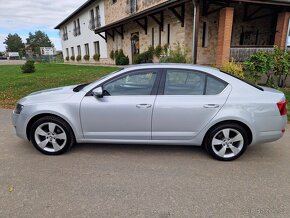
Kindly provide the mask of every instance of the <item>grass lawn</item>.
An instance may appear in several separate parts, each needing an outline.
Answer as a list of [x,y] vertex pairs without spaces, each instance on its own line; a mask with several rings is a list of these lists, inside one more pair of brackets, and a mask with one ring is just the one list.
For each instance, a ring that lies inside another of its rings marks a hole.
[[33,92],[45,89],[70,85],[78,84],[95,81],[97,79],[109,73],[119,69],[120,68],[114,67],[89,66],[63,65],[65,64],[36,64],[36,72],[31,74],[25,74],[21,73],[20,65],[0,65],[0,107],[5,108],[14,108],[16,102],[21,98]]

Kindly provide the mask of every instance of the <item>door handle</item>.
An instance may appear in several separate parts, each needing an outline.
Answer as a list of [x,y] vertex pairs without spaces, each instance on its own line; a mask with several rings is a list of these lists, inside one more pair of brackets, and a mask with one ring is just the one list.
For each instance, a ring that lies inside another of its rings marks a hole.
[[202,107],[207,108],[217,108],[220,106],[217,104],[206,104]]
[[139,108],[149,108],[153,105],[149,104],[137,104],[136,107]]

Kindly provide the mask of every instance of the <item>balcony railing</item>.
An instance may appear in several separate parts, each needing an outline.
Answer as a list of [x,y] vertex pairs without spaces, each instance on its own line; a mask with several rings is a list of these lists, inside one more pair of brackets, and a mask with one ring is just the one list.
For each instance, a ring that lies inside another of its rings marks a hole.
[[73,35],[76,36],[77,36],[81,34],[80,29],[80,27],[77,27],[73,29]]
[[268,52],[272,53],[274,50],[273,46],[234,46],[230,48],[230,59],[234,58],[235,61],[239,62],[243,62],[247,60],[252,54],[262,51]]
[[92,19],[89,21],[89,25],[88,28],[93,31],[94,30],[97,28],[99,28],[101,26],[100,17],[99,15],[97,18]]

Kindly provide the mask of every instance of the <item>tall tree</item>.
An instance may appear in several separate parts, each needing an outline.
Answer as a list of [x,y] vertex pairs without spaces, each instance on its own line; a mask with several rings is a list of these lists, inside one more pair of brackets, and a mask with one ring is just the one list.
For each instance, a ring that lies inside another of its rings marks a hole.
[[32,34],[30,31],[29,36],[27,39],[27,44],[31,47],[33,52],[36,54],[40,54],[40,47],[54,47],[53,43],[51,41],[46,33],[39,30]]
[[11,34],[9,33],[4,42],[5,45],[6,43],[6,51],[9,52],[19,52],[21,56],[24,54],[25,46],[23,42],[22,41],[21,37],[17,34]]

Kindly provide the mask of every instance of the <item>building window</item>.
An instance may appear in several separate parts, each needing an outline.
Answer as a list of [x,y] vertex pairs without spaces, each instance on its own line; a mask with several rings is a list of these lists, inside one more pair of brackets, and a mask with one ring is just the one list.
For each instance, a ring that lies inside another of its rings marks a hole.
[[94,16],[94,12],[93,8],[90,12],[90,18],[89,25],[89,29],[94,30],[95,28],[95,20]]
[[63,29],[63,37],[62,37],[64,41],[68,40],[67,26],[66,25]]
[[78,35],[81,35],[80,20],[78,19],[77,19],[77,23]]
[[81,46],[79,44],[77,47],[78,56],[81,56]]
[[131,13],[136,13],[138,10],[138,1],[136,0],[129,0],[128,9],[130,10],[127,10]]
[[101,25],[100,12],[99,6],[97,6],[96,9],[96,27],[100,27]]
[[77,20],[75,20],[73,21],[74,25],[73,34],[75,36],[77,36],[81,34],[80,27],[80,22],[78,18]]
[[90,56],[89,48],[89,44],[87,42],[85,45],[85,54],[89,56]]
[[66,57],[69,57],[69,50],[70,49],[66,48]]
[[74,56],[75,56],[74,49],[74,47],[71,47],[71,55]]
[[161,36],[162,38],[161,33],[161,28],[159,26],[159,45],[161,45],[161,39],[162,41]]
[[202,47],[207,48],[208,46],[208,27],[207,22],[203,22],[203,28],[202,43]]
[[152,40],[151,44],[154,49],[154,36],[155,38],[154,33],[154,28],[152,28],[152,32],[151,37],[152,35]]
[[170,33],[171,35],[170,30],[171,32],[170,28],[170,24],[168,24],[167,31],[167,44],[170,45]]
[[100,48],[99,41],[95,41],[94,44],[95,54],[100,54]]

